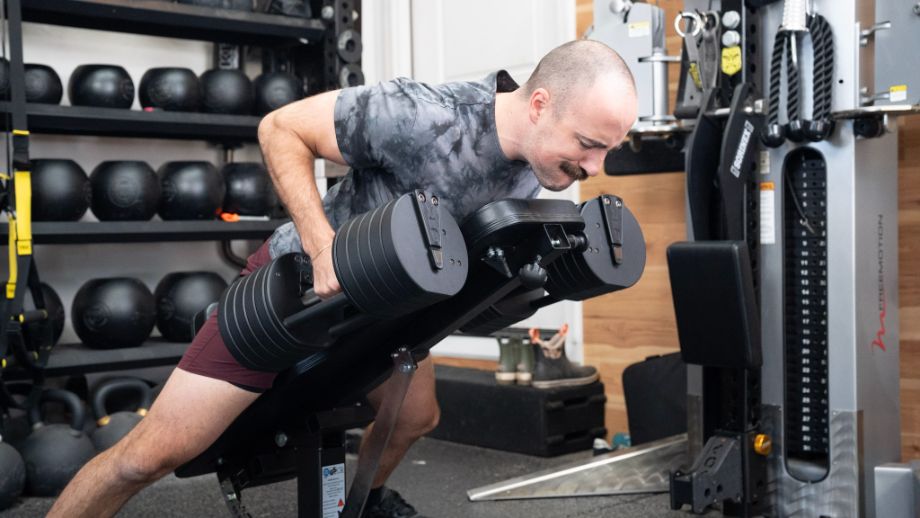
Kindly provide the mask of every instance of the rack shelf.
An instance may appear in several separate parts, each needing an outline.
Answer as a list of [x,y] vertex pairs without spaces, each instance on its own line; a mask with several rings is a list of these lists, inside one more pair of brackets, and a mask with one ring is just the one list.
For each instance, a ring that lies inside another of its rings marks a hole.
[[170,3],[160,0],[21,0],[24,21],[93,29],[226,43],[252,44],[262,46],[275,46],[321,40],[325,30],[323,22],[317,19],[308,19]]
[[[217,220],[209,221],[129,221],[107,222],[35,222],[32,226],[34,244],[130,243],[175,241],[210,241],[244,239],[265,239],[279,226],[287,221],[276,219],[261,221],[241,221],[231,223]],[[0,228],[0,238],[3,244],[7,243],[8,228],[3,224]]]
[[[28,104],[26,108],[29,130],[34,133],[146,138],[189,139],[233,142],[256,141],[259,117],[249,116],[187,112],[147,111],[106,108],[36,104]],[[9,102],[0,102],[0,113],[9,113],[11,108]]]
[[[162,341],[153,339],[138,347],[100,350],[88,348],[81,344],[59,344],[53,350],[44,371],[48,377],[152,367],[174,365],[178,363],[189,344]],[[4,378],[8,380],[30,379],[30,373],[24,369],[14,368],[4,374]]]

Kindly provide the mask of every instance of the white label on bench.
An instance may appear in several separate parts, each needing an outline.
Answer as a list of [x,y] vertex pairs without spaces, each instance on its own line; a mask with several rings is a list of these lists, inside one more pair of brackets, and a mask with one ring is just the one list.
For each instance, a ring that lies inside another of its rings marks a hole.
[[345,474],[345,463],[322,466],[323,518],[338,518],[344,507],[346,483]]

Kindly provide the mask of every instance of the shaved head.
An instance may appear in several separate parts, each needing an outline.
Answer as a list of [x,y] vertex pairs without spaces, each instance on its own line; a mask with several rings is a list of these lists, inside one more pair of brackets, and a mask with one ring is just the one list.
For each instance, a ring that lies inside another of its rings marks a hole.
[[635,81],[626,63],[618,53],[603,43],[593,40],[575,40],[555,48],[542,58],[530,77],[521,88],[521,93],[530,96],[536,89],[544,88],[554,100],[557,113],[564,113],[571,100],[592,86],[600,77],[610,77],[622,91],[635,97],[636,93]]

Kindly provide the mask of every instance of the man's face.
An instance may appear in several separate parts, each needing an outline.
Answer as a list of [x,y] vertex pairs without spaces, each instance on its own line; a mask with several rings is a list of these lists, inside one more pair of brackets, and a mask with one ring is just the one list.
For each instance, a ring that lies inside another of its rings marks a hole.
[[560,112],[550,97],[536,121],[535,136],[530,154],[529,161],[539,182],[544,188],[554,191],[561,191],[576,181],[581,181],[601,173],[606,155],[609,150],[618,147],[635,121],[637,113],[637,102],[633,94],[609,78],[599,78],[593,86],[576,91]]

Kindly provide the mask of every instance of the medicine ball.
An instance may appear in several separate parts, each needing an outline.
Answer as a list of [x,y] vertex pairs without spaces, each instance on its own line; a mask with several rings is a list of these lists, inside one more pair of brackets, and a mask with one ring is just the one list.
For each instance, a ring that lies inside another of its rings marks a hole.
[[63,95],[63,86],[60,78],[56,72],[49,66],[38,64],[25,64],[24,79],[26,101],[32,103],[55,104],[59,104]]
[[113,278],[94,279],[87,282],[78,290],[73,301],[71,320],[75,331],[85,345],[93,348],[104,349],[140,346],[149,336],[155,324],[156,314],[153,295],[144,283],[137,279],[121,277]]
[[159,216],[165,220],[214,219],[218,213],[224,198],[225,188],[222,178],[214,165],[203,161],[178,161],[163,163],[158,172],[160,177],[162,194],[159,206]]
[[252,84],[249,78],[241,71],[237,69],[213,69],[205,72],[200,78],[201,96],[201,108],[203,112],[210,113],[249,115],[252,111],[254,97]]
[[75,106],[87,106],[129,109],[133,103],[135,90],[132,79],[123,67],[115,65],[87,64],[78,66],[70,76],[68,87],[68,94],[71,104]]
[[7,100],[10,98],[10,64],[8,60],[4,58],[0,58],[0,99]]
[[183,4],[226,9],[246,11],[252,11],[252,0],[178,0],[178,4]]
[[84,215],[90,204],[91,194],[90,182],[86,174],[80,166],[72,160],[66,159],[36,159],[31,161],[32,205],[32,221],[77,221]]
[[[44,304],[44,308],[48,313],[48,321],[51,326],[53,340],[52,345],[57,343],[62,334],[65,322],[65,310],[61,299],[51,286],[43,282],[40,285]],[[23,333],[27,343],[30,343],[34,333],[40,332],[38,323],[28,323],[23,325]],[[37,306],[33,301],[33,307]]]
[[93,212],[97,218],[104,221],[127,220],[149,220],[156,212],[161,190],[159,180],[153,169],[143,161],[107,161],[99,164],[93,171],[90,177],[92,196],[91,203]]
[[175,342],[190,342],[194,337],[192,323],[193,317],[212,303],[217,301],[227,286],[226,281],[214,272],[175,272],[167,275],[159,282],[154,292],[157,311],[157,320],[156,325],[164,339]]
[[303,82],[298,78],[290,74],[282,72],[270,72],[258,76],[254,82],[255,94],[255,114],[264,115],[280,107],[303,98],[304,94]]
[[197,76],[190,69],[182,68],[161,67],[148,70],[142,77],[140,85],[139,98],[141,105],[145,108],[157,108],[169,111],[196,111],[199,106],[199,85]]
[[240,215],[259,216],[269,215],[278,204],[278,199],[267,170],[261,163],[253,162],[240,162],[223,165],[222,172],[226,186],[226,194],[223,205],[223,211]]

